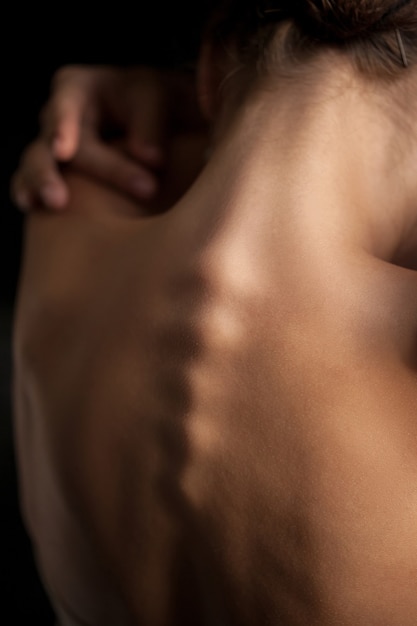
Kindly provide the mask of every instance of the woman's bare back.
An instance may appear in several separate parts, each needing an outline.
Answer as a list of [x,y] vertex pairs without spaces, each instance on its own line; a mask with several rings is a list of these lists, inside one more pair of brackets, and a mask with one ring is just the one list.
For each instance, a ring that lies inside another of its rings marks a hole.
[[[251,178],[241,178],[226,198],[213,189],[208,201],[195,204],[201,182],[169,212],[137,220],[128,202],[89,182],[73,178],[74,210],[57,218],[38,214],[30,218],[16,328],[16,389],[20,459],[24,506],[46,582],[56,600],[86,624],[204,625],[357,626],[414,626],[417,618],[417,351],[417,273],[370,255],[347,221],[340,229],[325,211],[306,227],[307,214],[278,197],[266,210],[258,210],[254,197],[264,207],[262,192],[256,196]],[[128,609],[120,615],[118,603]]]

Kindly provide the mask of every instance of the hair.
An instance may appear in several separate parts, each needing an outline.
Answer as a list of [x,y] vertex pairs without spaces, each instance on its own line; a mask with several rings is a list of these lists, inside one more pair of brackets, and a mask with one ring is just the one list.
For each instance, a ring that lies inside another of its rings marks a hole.
[[350,57],[359,70],[369,75],[390,78],[396,77],[406,64],[411,66],[417,62],[417,0],[294,0],[277,0],[270,2],[255,0],[220,0],[209,4],[211,9],[216,5],[211,25],[211,34],[215,39],[224,43],[233,42],[241,63],[252,64],[265,70],[277,63],[277,58],[288,68],[301,61],[310,59],[327,48],[338,49]]

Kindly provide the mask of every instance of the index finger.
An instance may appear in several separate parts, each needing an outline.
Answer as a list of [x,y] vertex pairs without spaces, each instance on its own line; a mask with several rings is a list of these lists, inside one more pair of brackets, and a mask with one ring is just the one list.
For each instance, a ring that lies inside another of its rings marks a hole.
[[69,66],[58,71],[52,80],[52,94],[41,114],[41,120],[42,134],[46,139],[51,148],[54,157],[60,161],[67,161],[74,157],[79,145],[81,128],[88,104],[92,77],[88,75],[88,69],[76,66]]

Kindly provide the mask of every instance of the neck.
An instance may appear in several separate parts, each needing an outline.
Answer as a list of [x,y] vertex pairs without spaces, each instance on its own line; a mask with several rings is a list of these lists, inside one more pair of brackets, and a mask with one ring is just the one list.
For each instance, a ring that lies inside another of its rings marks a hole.
[[[417,243],[417,183],[415,173],[417,158],[417,142],[404,113],[387,104],[394,99],[381,92],[385,87],[372,88],[346,68],[335,65],[333,69],[312,80],[282,80],[278,87],[270,82],[258,85],[238,103],[229,101],[219,118],[214,136],[213,162],[228,170],[228,180],[242,180],[242,172],[249,172],[254,186],[265,194],[264,200],[277,199],[277,186],[285,190],[285,197],[296,196],[298,212],[304,207],[309,214],[313,211],[317,224],[328,219],[330,211],[333,217],[351,221],[367,249],[381,258],[392,259],[397,254],[405,254],[407,249]],[[250,179],[245,177],[245,194]],[[242,94],[242,88],[233,90]]]

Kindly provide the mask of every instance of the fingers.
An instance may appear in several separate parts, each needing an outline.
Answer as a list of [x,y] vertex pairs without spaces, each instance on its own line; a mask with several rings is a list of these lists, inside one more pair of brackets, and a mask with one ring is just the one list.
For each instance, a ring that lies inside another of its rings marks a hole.
[[47,105],[41,113],[42,134],[51,148],[53,156],[59,161],[68,161],[74,156],[78,148],[83,120],[86,114],[94,79],[94,75],[90,69],[76,66],[63,67],[57,72],[52,81],[52,94]]
[[43,140],[37,140],[28,147],[23,154],[18,168],[11,181],[10,191],[12,200],[17,208],[25,212],[41,206],[54,210],[62,210],[68,202],[68,191],[64,181],[60,174],[48,145]]
[[[161,71],[149,68],[116,69],[109,66],[68,66],[59,70],[53,79],[50,98],[41,115],[41,136],[25,151],[11,185],[12,198],[19,209],[26,210],[42,205],[52,209],[63,209],[68,201],[68,190],[59,168],[59,163],[70,161],[86,175],[91,175],[109,185],[140,200],[150,199],[158,190],[158,184],[166,150],[168,134],[176,131],[172,127],[173,91],[170,79]],[[109,144],[103,139],[106,126],[117,131],[122,140],[122,145]]]
[[82,144],[73,162],[74,167],[116,189],[138,200],[147,200],[154,196],[158,187],[158,178],[149,168],[134,161],[116,147],[107,145],[92,137]]
[[[53,210],[64,210],[69,200],[68,189],[62,176],[49,146],[44,140],[40,139],[31,144],[22,155],[18,168],[12,179],[10,190],[12,200],[18,209],[25,212],[41,207]],[[77,168],[99,180],[138,200],[145,201],[153,197],[158,189],[158,178],[150,169],[135,162],[118,149],[104,144],[92,136],[82,142],[72,163]]]

